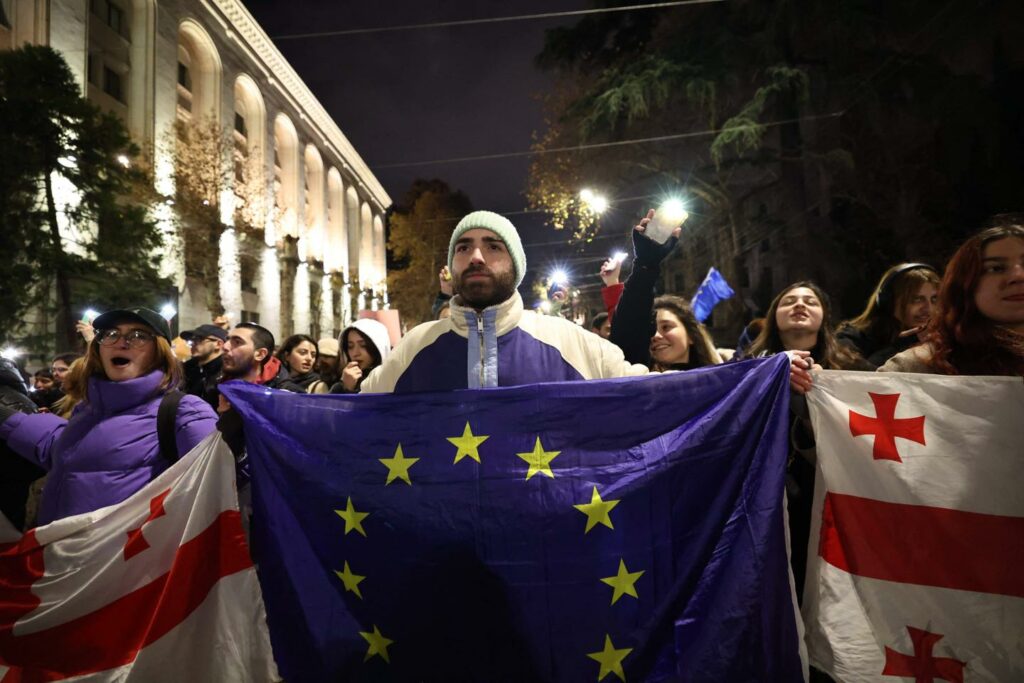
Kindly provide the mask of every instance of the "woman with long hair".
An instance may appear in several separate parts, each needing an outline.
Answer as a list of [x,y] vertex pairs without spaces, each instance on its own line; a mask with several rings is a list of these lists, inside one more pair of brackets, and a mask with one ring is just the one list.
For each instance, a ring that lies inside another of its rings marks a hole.
[[883,275],[872,293],[864,310],[859,316],[841,324],[836,333],[837,338],[877,368],[894,355],[921,342],[936,303],[940,279],[939,274],[929,265],[921,263],[902,263],[889,268]]
[[314,369],[319,353],[317,343],[311,336],[303,334],[297,334],[289,337],[285,340],[275,355],[282,363],[289,374],[288,379],[299,387],[303,392],[307,392],[310,386],[320,380],[320,376]]
[[[805,365],[808,370],[814,365],[824,369],[859,370],[871,369],[862,358],[838,343],[830,321],[831,304],[829,298],[819,286],[811,281],[804,280],[792,284],[781,291],[772,302],[765,316],[764,326],[743,357],[762,357],[784,352],[790,352],[812,362]],[[806,388],[810,389],[810,379],[808,374]]]
[[722,360],[704,326],[696,319],[688,302],[680,296],[666,295],[655,298],[654,286],[660,276],[663,261],[675,248],[681,228],[676,228],[664,243],[659,243],[647,236],[646,231],[655,214],[651,209],[634,228],[631,234],[634,250],[633,268],[621,291],[621,298],[608,304],[614,311],[609,340],[621,348],[627,361],[648,366],[652,371],[684,370],[719,364]]
[[[830,300],[817,284],[807,280],[794,283],[782,290],[773,300],[765,316],[764,327],[747,350],[746,357],[763,357],[785,352],[791,355],[790,385],[797,394],[804,394],[812,387],[811,369],[857,370],[870,368],[864,360],[837,342],[830,321]],[[801,600],[806,568],[807,549],[810,532],[816,456],[814,435],[806,402],[802,395],[793,395],[790,402],[791,416],[791,453],[787,467],[786,486],[788,517],[791,543],[791,563],[799,600]]]
[[1024,215],[1004,214],[992,218],[990,226],[968,239],[949,261],[940,287],[937,309],[927,333],[927,343],[896,355],[878,370],[956,375],[983,375],[1024,376]]
[[[51,413],[29,415],[0,410],[0,438],[15,452],[49,472],[38,514],[39,525],[121,502],[132,495],[196,445],[216,428],[216,414],[202,398],[176,393],[182,379],[182,366],[171,350],[169,327],[159,314],[146,308],[109,311],[95,320],[96,336],[90,343],[79,372],[71,373],[64,381],[68,396],[82,396],[67,420]],[[158,410],[168,393],[180,401],[167,447],[162,453],[157,424]]]
[[359,319],[343,330],[339,338],[339,344],[341,352],[341,380],[331,388],[331,393],[358,393],[365,378],[372,370],[382,364],[390,352],[391,348],[389,333],[385,325],[373,319]]
[[650,340],[650,366],[653,371],[660,372],[672,370],[684,370],[718,364],[722,361],[706,329],[696,318],[688,302],[682,297],[671,295],[664,295],[655,299],[653,303],[654,331]]

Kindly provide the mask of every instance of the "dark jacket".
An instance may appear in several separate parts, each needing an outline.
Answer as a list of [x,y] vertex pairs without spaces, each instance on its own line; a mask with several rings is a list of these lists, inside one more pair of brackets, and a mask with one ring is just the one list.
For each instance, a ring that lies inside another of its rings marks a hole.
[[219,356],[203,365],[193,358],[183,363],[185,379],[183,391],[188,394],[200,397],[216,409],[218,402],[218,393],[217,386],[223,367],[223,356]]
[[[24,528],[26,503],[31,483],[45,474],[45,470],[23,459],[8,447],[4,441],[0,441],[0,512],[19,530]],[[14,413],[32,414],[36,412],[36,406],[28,397],[28,392],[21,377],[13,363],[6,359],[0,359],[0,424]]]
[[874,368],[882,366],[891,358],[901,352],[918,345],[920,342],[916,334],[906,337],[898,338],[890,344],[882,344],[865,331],[845,323],[836,333],[836,340],[855,351]]

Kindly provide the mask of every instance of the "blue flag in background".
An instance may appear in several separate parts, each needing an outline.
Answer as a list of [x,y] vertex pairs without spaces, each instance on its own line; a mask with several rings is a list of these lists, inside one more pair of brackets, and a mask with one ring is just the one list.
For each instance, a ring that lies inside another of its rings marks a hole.
[[702,323],[709,317],[713,308],[720,302],[734,296],[734,291],[716,268],[710,267],[704,280],[691,300],[691,307],[697,320]]
[[641,378],[404,395],[300,395],[234,382],[221,387],[243,416],[253,478],[253,549],[262,584],[275,656],[287,681],[802,681],[782,515],[784,472],[788,450],[788,357],[779,357]]

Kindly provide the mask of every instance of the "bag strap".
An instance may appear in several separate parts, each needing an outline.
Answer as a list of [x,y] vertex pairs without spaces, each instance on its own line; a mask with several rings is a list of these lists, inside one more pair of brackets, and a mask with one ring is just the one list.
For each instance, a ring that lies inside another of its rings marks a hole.
[[172,464],[178,460],[175,432],[175,424],[178,407],[185,393],[175,390],[164,395],[159,405],[157,417],[157,428],[160,452],[162,456]]

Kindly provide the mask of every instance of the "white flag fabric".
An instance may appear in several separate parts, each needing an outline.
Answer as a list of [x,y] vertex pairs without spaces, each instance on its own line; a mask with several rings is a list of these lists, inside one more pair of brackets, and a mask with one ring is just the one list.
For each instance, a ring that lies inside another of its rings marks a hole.
[[824,372],[816,373],[814,387],[808,396],[817,444],[818,467],[803,611],[810,662],[840,681],[1024,681],[1024,433],[1024,381],[1020,378],[990,377],[963,378],[895,373]]
[[110,681],[218,681],[256,682],[280,680],[272,656],[261,593],[243,533],[235,489],[233,457],[216,432],[124,503],[56,521],[32,530],[15,540],[0,538],[0,683],[65,680]]

